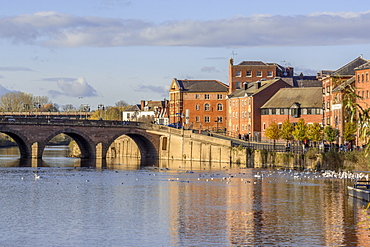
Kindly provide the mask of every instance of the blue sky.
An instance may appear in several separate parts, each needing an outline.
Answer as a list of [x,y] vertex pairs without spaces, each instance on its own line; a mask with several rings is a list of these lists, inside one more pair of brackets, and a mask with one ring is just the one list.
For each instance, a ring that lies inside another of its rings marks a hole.
[[170,0],[166,1],[140,0],[65,0],[61,1],[47,0],[0,0],[0,45],[1,49],[0,70],[0,94],[12,91],[20,91],[48,97],[58,105],[73,104],[77,107],[81,104],[90,104],[94,110],[98,104],[112,105],[121,100],[125,100],[128,104],[137,103],[141,100],[160,100],[168,96],[168,89],[172,79],[215,79],[227,83],[228,60],[235,51],[235,64],[245,60],[256,60],[293,66],[298,74],[302,72],[306,75],[314,75],[318,70],[338,68],[362,54],[365,59],[370,59],[370,12],[368,0],[305,1],[289,0],[274,1],[266,0],[255,1],[235,0]]

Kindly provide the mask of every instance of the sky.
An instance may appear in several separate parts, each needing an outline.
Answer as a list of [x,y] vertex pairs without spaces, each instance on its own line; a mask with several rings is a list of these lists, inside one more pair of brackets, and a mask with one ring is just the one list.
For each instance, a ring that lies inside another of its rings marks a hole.
[[366,59],[370,59],[370,7],[367,0],[312,0],[308,1],[286,0],[262,0],[256,1],[238,0],[87,0],[0,0],[0,95],[10,92],[21,92],[30,93],[36,96],[47,96],[52,102],[62,106],[70,103],[77,107],[88,104],[94,110],[100,104],[113,107],[116,102],[123,100],[130,104],[136,104],[143,100],[162,100],[168,97],[169,87],[173,78],[184,79],[214,79],[228,84],[228,69],[229,59],[233,56],[235,64],[245,61],[260,61],[295,67],[295,74],[314,75],[320,70],[335,70],[361,55]]

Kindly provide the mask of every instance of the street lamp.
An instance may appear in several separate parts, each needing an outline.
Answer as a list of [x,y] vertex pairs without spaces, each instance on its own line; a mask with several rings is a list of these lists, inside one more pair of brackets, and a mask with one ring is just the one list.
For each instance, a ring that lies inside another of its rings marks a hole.
[[103,112],[105,110],[105,106],[103,104],[99,104],[98,107],[98,109],[100,113],[99,116],[100,114],[100,119],[105,119],[105,115],[104,117]]
[[219,119],[218,119],[214,122],[216,122],[216,133],[218,133],[218,129]]

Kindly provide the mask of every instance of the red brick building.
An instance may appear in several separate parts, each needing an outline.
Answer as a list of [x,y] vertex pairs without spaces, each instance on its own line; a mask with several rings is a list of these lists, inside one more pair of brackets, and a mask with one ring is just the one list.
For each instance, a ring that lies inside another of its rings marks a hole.
[[343,144],[344,142],[343,138],[344,124],[347,120],[344,114],[344,108],[343,101],[346,87],[354,83],[355,79],[354,77],[356,68],[368,62],[360,56],[342,67],[335,71],[326,71],[328,72],[319,79],[322,81],[322,102],[324,111],[323,112],[323,118],[322,122],[324,127],[328,125],[339,130],[339,134],[337,142],[339,144]]
[[[368,109],[370,106],[370,62],[368,62],[360,66],[355,69],[355,77],[354,75],[355,81],[354,85],[356,92],[356,94],[361,97],[357,99],[357,104],[358,104],[364,109]],[[356,144],[358,146],[362,146],[360,145],[364,144],[362,139],[358,138],[357,137]],[[358,131],[357,135],[358,137],[360,133]]]
[[278,78],[280,79],[264,80],[248,83],[244,83],[243,88],[237,90],[229,95],[227,101],[227,107],[228,111],[227,116],[227,130],[230,136],[248,135],[255,140],[259,140],[261,132],[261,117],[260,108],[281,88],[289,88],[292,86],[283,80],[284,79]]
[[293,77],[294,73],[294,69],[290,67],[284,67],[276,63],[267,63],[260,61],[244,61],[235,66],[233,63],[233,59],[230,59],[229,68],[229,92],[230,94],[235,91],[242,88],[244,83],[259,81],[259,80],[266,79],[270,80],[276,77]]
[[266,129],[274,122],[280,126],[288,119],[292,124],[297,123],[300,118],[304,119],[306,124],[318,123],[321,124],[322,120],[322,104],[321,87],[309,87],[305,88],[282,88],[264,104],[261,108],[262,137],[264,139]]
[[229,87],[220,81],[214,80],[179,80],[175,78],[171,84],[170,90],[169,113],[170,123],[180,123],[187,128],[208,130],[225,129],[226,127],[226,96],[228,95]]

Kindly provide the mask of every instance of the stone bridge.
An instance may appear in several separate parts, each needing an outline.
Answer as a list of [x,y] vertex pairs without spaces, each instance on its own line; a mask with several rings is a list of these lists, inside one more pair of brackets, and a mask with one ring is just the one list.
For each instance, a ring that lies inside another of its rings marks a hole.
[[21,158],[29,159],[30,158],[42,158],[43,152],[49,141],[54,137],[62,133],[68,135],[77,142],[81,152],[81,158],[87,159],[106,158],[107,151],[110,145],[120,136],[127,135],[136,143],[139,148],[142,159],[150,159],[157,160],[161,134],[147,133],[148,126],[139,122],[124,122],[120,121],[84,120],[54,119],[20,118],[4,118],[0,123],[0,132],[7,134],[16,142],[19,148]]
[[21,118],[7,118],[5,117],[0,120],[0,132],[7,134],[16,142],[19,148],[21,158],[30,159],[41,159],[45,148],[49,141],[54,137],[62,133],[71,137],[78,145],[80,149],[82,159],[98,159],[105,160],[110,146],[119,137],[123,135],[127,136],[137,145],[142,163],[149,160],[151,165],[156,165],[159,160],[188,162],[197,161],[201,162],[236,163],[244,163],[245,155],[241,154],[233,149],[230,141],[199,134],[189,130],[181,130],[163,126],[132,122],[93,120],[77,120],[57,118],[52,119],[30,118],[25,117]]

